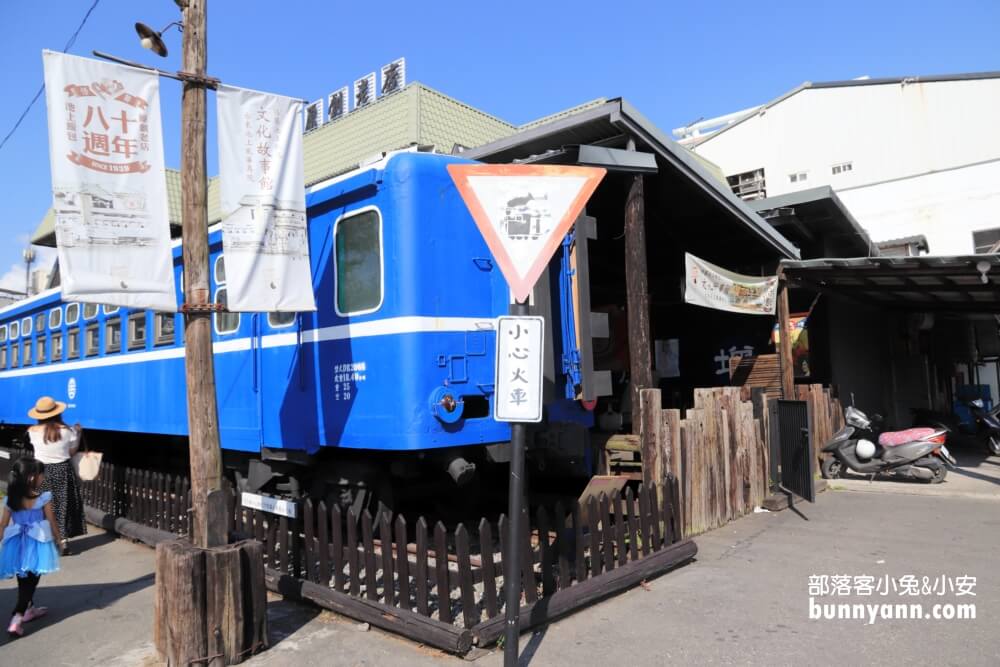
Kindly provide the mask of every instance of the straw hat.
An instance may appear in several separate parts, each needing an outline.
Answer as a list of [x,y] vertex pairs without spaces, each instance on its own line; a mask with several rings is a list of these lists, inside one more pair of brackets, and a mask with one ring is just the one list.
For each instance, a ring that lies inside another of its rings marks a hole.
[[42,420],[54,417],[62,413],[67,408],[66,403],[57,401],[48,396],[43,396],[37,400],[35,405],[32,409],[28,411],[28,416],[35,419]]

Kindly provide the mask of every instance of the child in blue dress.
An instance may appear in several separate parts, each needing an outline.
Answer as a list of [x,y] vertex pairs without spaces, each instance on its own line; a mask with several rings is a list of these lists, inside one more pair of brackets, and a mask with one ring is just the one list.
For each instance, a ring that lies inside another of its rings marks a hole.
[[45,615],[47,608],[33,606],[33,597],[42,574],[54,572],[59,569],[58,545],[60,536],[51,503],[51,492],[39,492],[44,479],[44,464],[30,457],[23,457],[12,465],[8,486],[6,502],[1,510],[0,526],[3,536],[0,545],[0,579],[16,577],[18,585],[18,598],[7,632],[13,637],[23,636],[22,624]]

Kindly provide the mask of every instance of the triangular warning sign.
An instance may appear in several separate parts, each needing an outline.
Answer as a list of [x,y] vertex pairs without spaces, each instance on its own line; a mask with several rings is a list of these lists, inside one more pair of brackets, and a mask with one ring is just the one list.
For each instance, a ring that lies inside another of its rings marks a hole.
[[606,172],[604,168],[547,165],[450,164],[447,168],[469,210],[517,300],[525,301],[542,272]]

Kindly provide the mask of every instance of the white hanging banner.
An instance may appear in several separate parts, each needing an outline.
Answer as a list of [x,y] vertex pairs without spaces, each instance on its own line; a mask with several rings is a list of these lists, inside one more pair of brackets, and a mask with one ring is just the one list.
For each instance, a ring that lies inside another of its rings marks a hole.
[[221,202],[228,305],[230,311],[302,312],[315,310],[309,255],[305,201],[302,137],[303,101],[229,86],[219,86],[217,97]]
[[686,252],[685,256],[686,272],[685,302],[714,309],[747,314],[774,315],[778,280],[777,276],[763,277],[747,276],[732,272],[707,262]]
[[174,312],[177,308],[170,235],[157,75],[144,70],[48,51],[43,51],[55,228],[63,299]]

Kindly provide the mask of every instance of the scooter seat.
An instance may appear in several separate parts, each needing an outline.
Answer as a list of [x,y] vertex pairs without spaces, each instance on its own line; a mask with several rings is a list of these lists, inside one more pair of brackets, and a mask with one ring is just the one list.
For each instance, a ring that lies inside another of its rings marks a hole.
[[886,447],[898,446],[927,437],[935,433],[935,429],[926,427],[918,427],[894,432],[885,432],[879,435],[878,441],[881,446]]

